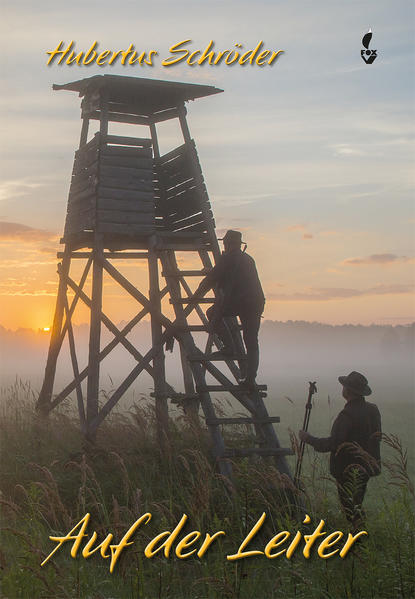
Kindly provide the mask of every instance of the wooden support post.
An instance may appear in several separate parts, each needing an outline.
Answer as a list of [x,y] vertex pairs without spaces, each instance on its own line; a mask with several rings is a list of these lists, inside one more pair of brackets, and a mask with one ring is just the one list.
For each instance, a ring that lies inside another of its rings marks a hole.
[[44,380],[37,403],[37,409],[41,414],[45,415],[49,412],[55,377],[57,361],[62,342],[61,339],[62,323],[63,319],[66,294],[67,284],[66,280],[69,272],[71,251],[69,246],[66,246],[62,262],[58,267],[59,279],[59,284],[55,311],[49,348],[45,372]]
[[86,428],[88,440],[93,441],[95,436],[90,430],[91,424],[98,414],[98,409],[100,361],[99,358],[100,346],[102,308],[103,266],[102,265],[102,240],[100,235],[96,233],[95,240],[92,281],[89,347],[88,372],[87,391]]
[[190,143],[191,141],[191,137],[186,117],[187,111],[187,110],[184,104],[183,104],[178,107],[178,115],[181,128],[183,136],[185,143]]
[[106,90],[101,93],[100,104],[100,129],[101,143],[105,139],[108,134],[108,91]]
[[68,300],[67,296],[65,296],[65,309],[69,343],[71,360],[73,369],[74,378],[76,386],[76,390],[78,406],[78,411],[80,419],[81,430],[85,435],[86,429],[85,411],[82,390],[77,357],[71,317],[69,309]]
[[[161,299],[159,283],[158,257],[155,248],[157,241],[155,236],[151,241],[152,246],[149,250],[149,278],[150,288],[149,293],[151,308],[151,326],[153,347],[159,347],[153,359],[153,374],[156,413],[159,439],[162,441],[161,447],[164,447],[164,441],[168,436],[168,409],[166,393],[165,364],[165,357],[162,342],[161,311]],[[154,159],[160,158],[160,151],[158,141],[156,126],[153,120],[150,124],[150,131],[152,140],[153,152]]]
[[157,134],[156,127],[153,121],[150,125],[150,130],[152,141],[154,158],[156,159],[160,158],[160,153]]
[[87,143],[88,132],[89,128],[89,118],[87,117],[83,117],[82,120],[82,124],[79,147],[81,147],[80,148]]
[[[91,299],[90,331],[89,342],[88,374],[87,389],[86,424],[86,436],[89,441],[94,441],[95,437],[95,430],[92,434],[91,425],[98,414],[99,406],[99,386],[100,364],[99,356],[100,352],[101,329],[102,307],[103,273],[103,236],[97,231],[95,231],[94,238],[94,245],[92,250],[93,258],[92,292]],[[108,131],[108,108],[107,93],[104,92],[101,97],[100,114],[100,144],[104,144]],[[97,196],[95,199],[95,212],[97,212]]]
[[[192,372],[183,343],[179,342],[180,354],[185,391],[186,395],[195,396],[195,389]],[[188,404],[183,404],[184,411],[190,418],[194,424],[199,425],[200,423],[198,414],[200,401],[195,400]],[[174,273],[178,272],[178,267],[175,255],[173,251],[169,251],[165,253],[166,259],[165,263],[168,264],[168,273]],[[166,273],[169,286],[174,286],[176,297],[180,297],[180,281],[183,285],[184,278],[169,277]],[[181,311],[177,319],[177,325],[184,328],[188,325],[186,319]],[[201,313],[200,317],[205,315],[197,304],[195,309]],[[190,288],[187,286],[186,292],[190,298],[191,293]]]
[[[153,374],[155,403],[158,432],[158,436],[161,448],[165,449],[169,434],[168,423],[168,410],[166,390],[165,363],[165,359],[163,346],[161,342],[162,335],[161,316],[161,297],[159,283],[158,259],[156,251],[150,247],[148,260],[149,274],[149,291],[151,322],[152,346],[157,349],[153,357]],[[155,239],[152,244],[155,245]]]

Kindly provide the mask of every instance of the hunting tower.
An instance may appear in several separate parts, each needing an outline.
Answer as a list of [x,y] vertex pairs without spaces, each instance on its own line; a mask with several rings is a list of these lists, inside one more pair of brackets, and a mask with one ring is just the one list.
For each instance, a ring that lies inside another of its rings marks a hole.
[[[76,394],[81,428],[86,437],[93,440],[100,424],[142,372],[148,372],[154,381],[154,398],[160,437],[168,433],[168,399],[181,404],[187,413],[198,419],[200,406],[212,440],[212,450],[221,473],[231,475],[231,458],[255,455],[274,456],[279,470],[290,476],[285,457],[292,451],[280,447],[273,425],[279,418],[269,416],[263,400],[266,385],[249,394],[238,384],[246,355],[237,319],[226,319],[239,352],[235,359],[209,358],[213,348],[221,348],[221,341],[207,330],[207,319],[202,305],[214,302],[214,297],[200,299],[197,304],[189,302],[194,281],[198,282],[212,267],[220,255],[213,216],[196,149],[187,124],[185,102],[223,91],[210,86],[119,76],[95,76],[63,85],[53,85],[54,89],[78,92],[81,97],[82,123],[79,147],[75,154],[62,243],[65,247],[58,255],[59,287],[44,380],[38,402],[38,410],[46,415],[72,393]],[[109,397],[100,397],[100,364],[119,344],[134,357],[135,366]],[[137,305],[136,315],[120,328],[103,311],[104,273],[125,290]],[[81,369],[73,331],[72,318],[78,302],[84,302],[90,313],[88,358],[86,366]],[[221,428],[228,424],[253,424],[256,435],[256,446],[226,449]],[[170,119],[179,119],[183,143],[161,156],[156,125]],[[172,349],[175,340],[179,349],[184,389],[177,393],[166,379],[165,346]],[[247,411],[246,417],[222,418],[216,412],[210,395],[215,392],[230,393]],[[55,376],[58,359],[65,337],[68,341],[74,378],[58,394],[54,394]],[[128,338],[128,334],[147,315],[151,319],[151,345],[143,354]],[[148,271],[149,293],[143,292],[116,267],[124,261],[144,267]],[[109,135],[109,122],[148,126],[146,137]],[[178,251],[200,267],[186,270],[177,258]],[[75,282],[71,269],[74,260],[83,264],[80,279]],[[103,347],[101,332],[103,324],[112,335],[112,340]],[[88,128],[93,120],[100,122],[98,130],[92,137]],[[198,325],[188,318],[191,314],[198,318]]]

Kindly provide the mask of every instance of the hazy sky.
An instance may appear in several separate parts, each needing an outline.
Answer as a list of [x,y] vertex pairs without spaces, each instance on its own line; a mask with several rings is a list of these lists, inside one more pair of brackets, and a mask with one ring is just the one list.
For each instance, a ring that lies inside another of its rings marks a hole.
[[[414,320],[414,253],[413,233],[414,221],[414,10],[412,1],[368,0],[263,1],[257,2],[234,1],[114,2],[11,2],[3,0],[1,32],[2,55],[1,70],[2,88],[0,194],[0,324],[13,328],[47,326],[52,319],[57,282],[56,253],[63,228],[73,155],[79,140],[80,122],[79,99],[75,93],[51,91],[52,83],[62,83],[101,73],[123,74],[213,84],[226,92],[190,103],[188,121],[197,145],[219,232],[231,227],[242,230],[260,272],[267,298],[266,317],[279,320],[300,319],[336,323],[402,323]],[[266,49],[285,51],[273,67],[177,66],[165,69],[159,66],[172,44],[190,37],[192,49],[204,49],[212,38],[217,50],[231,49],[240,42],[247,51],[263,40]],[[102,50],[126,49],[132,42],[137,50],[159,50],[157,66],[104,67],[46,66],[46,52],[61,42],[75,41],[77,51],[87,50],[95,39]],[[362,35],[371,27],[373,32],[371,47],[379,52],[373,65],[365,65],[360,56]],[[123,319],[130,308],[114,287],[106,288],[115,318]],[[175,143],[173,128],[161,127],[165,150]],[[148,289],[142,274],[143,290]]]

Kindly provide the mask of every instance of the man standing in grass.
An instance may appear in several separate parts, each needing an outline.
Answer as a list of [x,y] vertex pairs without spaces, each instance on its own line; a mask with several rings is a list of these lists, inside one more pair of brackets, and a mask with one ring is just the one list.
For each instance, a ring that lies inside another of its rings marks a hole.
[[361,373],[354,371],[346,376],[340,376],[338,380],[343,386],[343,396],[347,403],[334,421],[330,436],[326,438],[317,438],[304,431],[299,431],[299,436],[302,441],[309,444],[318,452],[330,452],[330,472],[337,482],[339,498],[348,520],[355,527],[360,524],[364,516],[362,505],[369,477],[380,474],[380,458],[381,418],[377,405],[365,401],[365,396],[372,394],[367,379]]

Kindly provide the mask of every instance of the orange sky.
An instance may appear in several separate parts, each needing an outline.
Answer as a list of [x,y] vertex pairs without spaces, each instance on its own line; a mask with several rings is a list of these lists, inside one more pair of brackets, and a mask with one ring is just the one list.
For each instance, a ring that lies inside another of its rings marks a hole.
[[[348,323],[402,324],[412,321],[414,305],[410,287],[401,283],[413,265],[413,261],[406,258],[394,258],[388,255],[376,255],[360,258],[344,252],[342,235],[334,231],[305,233],[305,227],[295,226],[278,231],[275,235],[255,235],[249,227],[243,232],[251,253],[255,258],[267,298],[265,318],[279,320],[308,320],[335,324]],[[24,327],[36,329],[51,326],[57,289],[56,252],[59,237],[42,230],[26,229],[18,230],[17,225],[14,231],[10,226],[8,233],[3,230],[1,243],[2,257],[0,264],[1,281],[0,288],[1,325],[13,329]],[[139,306],[116,283],[106,278],[104,282],[104,311],[116,322],[132,317]],[[144,261],[126,261],[118,268],[146,294],[148,289],[146,265]],[[79,324],[88,321],[88,310],[83,306],[78,309],[74,321]],[[83,261],[73,261],[72,278],[79,279]],[[190,267],[197,264],[188,262]],[[89,294],[89,284],[85,289]],[[284,261],[286,255],[291,257]]]
[[[413,147],[415,87],[407,71],[413,59],[413,16],[408,3],[397,9],[387,1],[334,4],[258,2],[222,2],[220,17],[201,6],[190,11],[179,3],[176,10],[164,14],[154,2],[143,11],[114,11],[111,3],[101,1],[99,15],[92,4],[82,3],[82,20],[71,2],[45,10],[26,2],[24,44],[22,40],[22,6],[10,3],[5,12],[2,42],[10,49],[4,68],[0,189],[0,325],[13,329],[20,327],[42,328],[51,324],[57,287],[56,257],[63,228],[74,153],[80,138],[80,101],[76,93],[52,90],[52,85],[105,73],[215,85],[225,92],[188,103],[188,124],[195,140],[219,234],[229,228],[242,230],[250,254],[255,258],[267,300],[265,318],[280,320],[305,320],[331,323],[402,324],[414,321],[414,160]],[[204,48],[213,37],[216,49],[230,48],[237,42],[249,49],[263,39],[266,47],[285,50],[273,67],[162,67],[159,60],[153,67],[46,66],[46,49],[56,47],[58,41],[76,39],[76,48],[85,49],[98,36],[101,48],[123,48],[131,42],[138,48],[157,48],[163,57],[172,43],[192,37],[192,48]],[[105,287],[105,307],[115,322],[131,316],[137,307],[114,286]],[[158,125],[162,153],[180,143],[177,120]],[[361,40],[370,23],[378,56],[373,65],[365,65],[360,56]],[[149,284],[141,270],[136,282],[145,293]],[[85,309],[75,316],[76,323],[88,321]],[[121,124],[109,132],[124,134]]]

